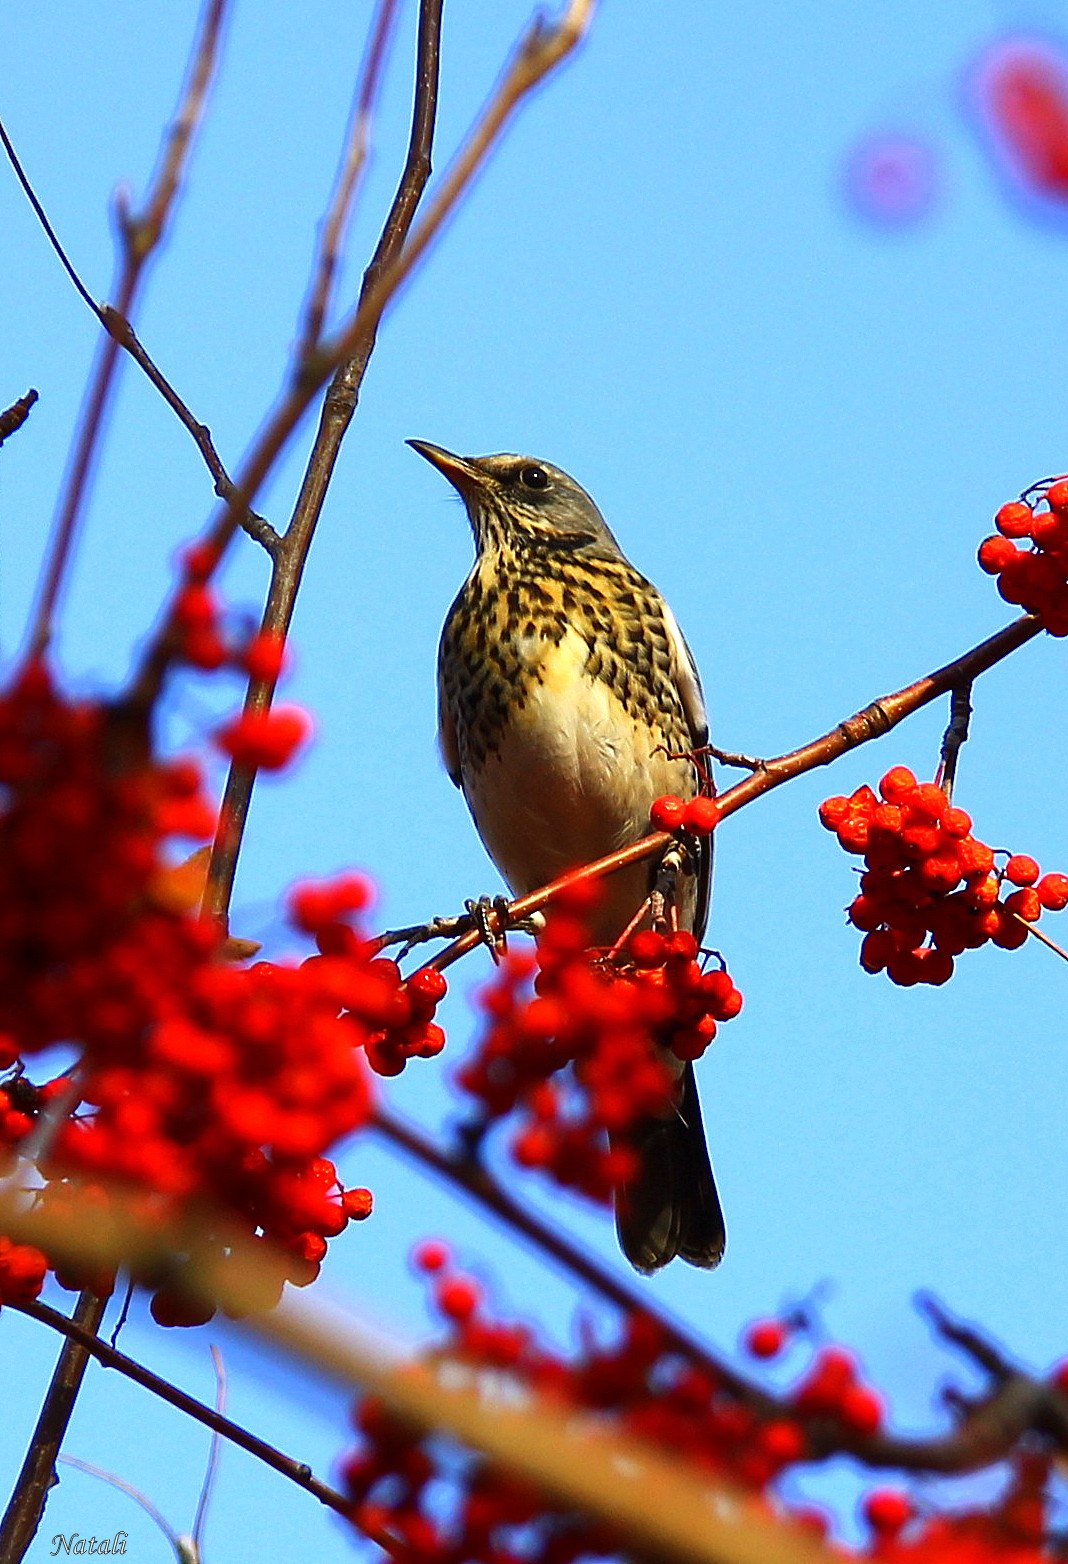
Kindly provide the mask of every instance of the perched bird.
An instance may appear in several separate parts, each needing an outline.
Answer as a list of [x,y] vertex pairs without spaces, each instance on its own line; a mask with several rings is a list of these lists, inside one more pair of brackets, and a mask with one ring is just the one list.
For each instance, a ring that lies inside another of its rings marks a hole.
[[[694,766],[677,755],[707,742],[707,721],[698,673],[673,614],[657,589],[629,563],[590,496],[566,473],[542,460],[505,454],[466,459],[421,440],[408,442],[449,480],[464,500],[476,544],[476,560],[444,623],[438,662],[439,741],[446,768],[464,795],[488,852],[516,897],[537,889],[571,868],[603,856],[648,834],[650,805],[663,793],[692,798],[697,788]],[[671,1061],[678,1073],[677,1102],[642,1127],[636,1139],[640,1170],[617,1199],[617,1228],[623,1253],[643,1273],[655,1270],[678,1255],[696,1266],[715,1267],[725,1248],[725,1228],[705,1142],[692,1065]],[[627,927],[651,889],[657,866],[642,863],[607,877],[591,931],[592,943],[610,945]],[[678,921],[701,939],[707,914],[711,847],[704,841],[696,868],[687,865],[679,880]]]

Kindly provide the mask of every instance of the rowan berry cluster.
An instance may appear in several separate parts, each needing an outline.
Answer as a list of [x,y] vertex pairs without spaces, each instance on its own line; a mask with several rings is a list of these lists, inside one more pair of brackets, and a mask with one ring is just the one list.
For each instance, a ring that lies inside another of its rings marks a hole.
[[[330,1238],[371,1209],[367,1190],[342,1190],[326,1150],[366,1121],[372,1100],[363,1052],[381,1025],[375,947],[346,920],[368,901],[367,883],[351,878],[303,896],[329,911],[316,928],[321,953],[297,965],[265,963],[242,969],[226,963],[223,931],[177,906],[163,892],[170,872],[163,853],[171,836],[201,834],[215,823],[196,770],[187,762],[157,763],[130,746],[130,735],[104,706],[68,703],[57,693],[46,670],[34,664],[0,700],[0,1060],[15,1072],[0,1090],[0,1144],[9,1154],[66,1085],[29,1086],[18,1061],[57,1044],[81,1049],[73,1116],[51,1127],[43,1168],[54,1192],[67,1176],[123,1183],[149,1196],[140,1209],[165,1222],[192,1200],[208,1203],[244,1232],[285,1252],[293,1281],[312,1280]],[[170,1318],[183,1313],[172,1279],[157,1312]],[[205,1217],[198,1236],[202,1249],[226,1246]]]
[[[759,1491],[806,1454],[804,1430],[789,1417],[761,1418],[738,1398],[714,1371],[681,1357],[654,1316],[636,1312],[625,1320],[616,1340],[600,1346],[587,1330],[581,1345],[571,1356],[546,1345],[528,1325],[495,1319],[480,1283],[454,1269],[447,1246],[433,1241],[416,1250],[416,1265],[429,1276],[432,1300],[446,1327],[446,1337],[433,1348],[432,1361],[477,1382],[483,1374],[509,1381],[518,1395],[535,1393],[562,1410],[594,1414],[602,1434],[642,1440],[668,1456],[688,1462],[697,1474],[712,1474]],[[343,1483],[352,1501],[352,1522],[401,1558],[427,1564],[452,1564],[460,1559],[504,1564],[518,1557],[540,1564],[564,1564],[591,1555],[626,1555],[626,1541],[609,1527],[572,1511],[479,1459],[451,1453],[395,1417],[373,1397],[358,1404],[355,1421],[362,1442],[343,1467]]]
[[499,1120],[518,1109],[522,1118],[512,1140],[512,1155],[521,1166],[540,1169],[562,1185],[604,1202],[636,1172],[636,1158],[627,1137],[641,1120],[668,1108],[677,1071],[667,1061],[698,1059],[716,1035],[719,1024],[739,1014],[743,1000],[726,970],[703,970],[692,934],[635,933],[617,959],[589,948],[588,917],[593,891],[576,886],[551,911],[535,956],[510,952],[479,1002],[490,1023],[473,1056],[458,1074],[461,1087],[476,1099],[487,1121]]
[[847,909],[850,921],[865,934],[860,953],[861,966],[873,974],[884,970],[892,981],[902,986],[945,983],[953,973],[955,957],[989,942],[1007,949],[1019,948],[1027,938],[1027,925],[1037,921],[1043,910],[1061,910],[1068,905],[1068,876],[1054,872],[1043,876],[1036,861],[1025,855],[1000,855],[972,834],[972,818],[963,810],[952,806],[944,790],[933,783],[919,783],[911,771],[900,765],[889,770],[880,783],[878,796],[866,785],[848,797],[834,796],[821,805],[820,819],[848,852],[865,856],[859,894]]
[[447,1039],[442,1028],[433,1020],[438,1006],[448,992],[446,978],[432,966],[419,969],[405,981],[396,962],[378,954],[379,943],[364,939],[345,919],[367,907],[372,895],[369,882],[358,876],[344,876],[326,885],[300,885],[290,898],[290,916],[295,926],[314,938],[322,958],[358,964],[360,979],[339,996],[343,1008],[367,1030],[366,1059],[374,1073],[387,1077],[400,1075],[410,1058],[432,1058],[441,1052]]
[[[1068,636],[1068,478],[1062,478],[1027,492],[1039,496],[1034,505],[1025,499],[1004,504],[995,515],[996,533],[983,541],[977,554],[982,570],[998,578],[998,591],[1004,600],[1038,616],[1047,632],[1056,637]],[[1047,508],[1037,508],[1043,498]]]

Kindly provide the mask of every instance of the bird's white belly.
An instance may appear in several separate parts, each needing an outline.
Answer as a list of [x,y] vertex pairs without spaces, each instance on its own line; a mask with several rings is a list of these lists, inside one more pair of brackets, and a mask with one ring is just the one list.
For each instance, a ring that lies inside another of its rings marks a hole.
[[[514,893],[520,895],[545,884],[569,868],[601,857],[647,834],[651,801],[665,792],[693,793],[690,765],[653,753],[661,738],[633,720],[609,686],[586,675],[587,642],[573,630],[562,641],[539,656],[540,681],[530,683],[525,704],[510,717],[499,747],[472,776],[464,776],[464,791],[483,842]],[[593,932],[597,943],[608,943],[624,928],[648,891],[650,872],[647,863],[617,873],[604,882],[605,898]]]

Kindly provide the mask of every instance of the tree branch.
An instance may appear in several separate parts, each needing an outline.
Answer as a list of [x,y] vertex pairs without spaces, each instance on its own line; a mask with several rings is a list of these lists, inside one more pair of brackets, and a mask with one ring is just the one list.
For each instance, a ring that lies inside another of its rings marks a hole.
[[[47,1305],[36,1301],[11,1306],[21,1313],[61,1333],[81,1350],[96,1359],[106,1368],[113,1369],[213,1432],[233,1443],[300,1487],[331,1509],[346,1514],[350,1508],[346,1497],[314,1477],[309,1466],[286,1455],[213,1408],[199,1401],[136,1361],[105,1343],[92,1331]],[[0,1557],[7,1564],[7,1555],[0,1546]]]
[[11,435],[21,428],[26,421],[33,406],[38,400],[38,392],[32,388],[28,392],[0,413],[0,446]]
[[56,1313],[71,1329],[64,1344],[8,1507],[0,1524],[0,1561],[4,1564],[18,1564],[32,1542],[42,1517],[50,1489],[57,1483],[56,1460],[69,1424],[90,1356],[89,1342],[95,1340],[108,1300],[84,1291],[78,1298],[72,1321]]

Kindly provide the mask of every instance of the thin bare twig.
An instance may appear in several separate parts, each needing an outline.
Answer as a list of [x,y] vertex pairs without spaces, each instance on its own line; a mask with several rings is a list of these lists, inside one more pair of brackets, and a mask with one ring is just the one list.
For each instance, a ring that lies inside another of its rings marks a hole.
[[[208,88],[217,62],[222,26],[228,0],[208,0],[178,111],[166,135],[147,203],[141,214],[119,211],[123,254],[115,311],[124,319],[130,316],[150,255],[159,242],[180,183],[196,129],[203,114]],[[114,383],[120,342],[110,334],[99,350],[54,528],[29,641],[30,655],[41,656],[48,650],[53,634],[57,603],[70,558],[78,521],[88,490],[102,426]],[[69,273],[75,275],[34,197],[34,206]],[[79,284],[79,292],[88,299],[87,291]],[[99,317],[99,308],[89,300]]]
[[77,292],[93,313],[100,317],[99,307],[85,286],[62,244],[31,182],[4,124],[0,120],[0,142],[33,211],[52,248]]
[[[212,1432],[206,1470],[199,1497],[191,1535],[199,1555],[209,1506],[217,1475],[221,1453],[222,1433],[217,1429]],[[220,1349],[213,1344],[210,1350],[216,1382],[215,1412],[220,1416],[225,1415],[228,1393],[228,1379],[224,1362]]]
[[[105,1367],[116,1371],[218,1435],[239,1447],[302,1488],[329,1508],[344,1514],[349,1507],[345,1497],[314,1477],[307,1465],[288,1456],[225,1416],[221,1409],[214,1409],[199,1401],[128,1356],[109,1346],[88,1329],[45,1304],[37,1301],[9,1306],[63,1334],[83,1352],[95,1358]],[[0,1548],[0,1558],[8,1559]]]
[[[139,366],[191,435],[213,479],[217,496],[227,502],[234,498],[235,490],[212,440],[210,429],[198,420],[143,346],[126,315],[109,303],[98,304],[92,297],[65,250],[1,121],[0,139],[14,171],[47,238],[78,293],[111,338],[119,344]],[[270,551],[277,535],[267,522],[251,511],[241,517],[243,529]]]
[[25,423],[31,409],[38,399],[38,392],[32,388],[28,392],[0,413],[0,445]]
[[313,351],[320,339],[331,298],[340,256],[356,190],[369,154],[371,121],[383,71],[397,16],[397,0],[379,0],[354,101],[346,144],[336,182],[334,198],[320,231],[320,240],[298,353],[301,362]]
[[57,1481],[56,1462],[73,1410],[103,1316],[107,1300],[85,1291],[79,1296],[72,1320],[53,1310],[67,1336],[47,1393],[16,1484],[0,1526],[0,1559],[5,1564],[18,1564],[32,1542],[43,1515],[49,1492]]

